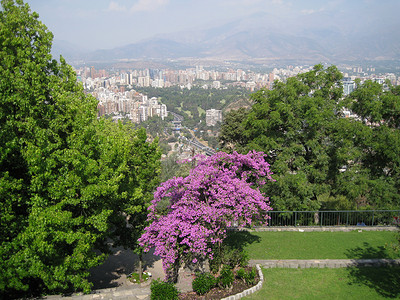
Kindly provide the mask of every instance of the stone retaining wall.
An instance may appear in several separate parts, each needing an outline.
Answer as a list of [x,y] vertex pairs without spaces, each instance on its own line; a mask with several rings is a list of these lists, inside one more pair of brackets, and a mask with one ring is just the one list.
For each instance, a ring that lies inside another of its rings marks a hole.
[[316,259],[310,260],[297,260],[250,260],[250,265],[260,265],[265,268],[335,268],[358,267],[368,267],[391,266],[400,266],[400,259],[332,259],[320,260]]

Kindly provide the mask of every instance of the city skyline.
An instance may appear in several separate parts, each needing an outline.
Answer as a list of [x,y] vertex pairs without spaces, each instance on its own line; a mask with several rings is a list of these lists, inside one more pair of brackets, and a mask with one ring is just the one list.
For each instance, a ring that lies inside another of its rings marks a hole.
[[347,33],[379,30],[394,31],[400,23],[397,16],[400,6],[400,1],[392,0],[383,1],[371,0],[358,0],[350,1],[336,0],[328,1],[306,0],[295,1],[291,0],[247,0],[243,1],[231,0],[212,1],[208,0],[201,1],[189,0],[91,0],[84,1],[74,0],[27,0],[32,10],[39,13],[40,19],[53,33],[56,41],[64,41],[72,45],[78,46],[83,50],[109,49],[126,45],[157,36],[172,35],[180,32],[209,29],[229,23],[234,24],[242,20],[246,20],[243,24],[253,28],[261,27],[297,34],[308,30],[317,29],[321,26]]

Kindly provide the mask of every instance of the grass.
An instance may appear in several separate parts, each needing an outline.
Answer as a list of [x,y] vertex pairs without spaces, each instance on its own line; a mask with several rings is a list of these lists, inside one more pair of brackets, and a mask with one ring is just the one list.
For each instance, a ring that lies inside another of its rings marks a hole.
[[389,267],[369,268],[365,267],[363,268],[313,269],[263,269],[264,279],[263,289],[249,296],[244,298],[249,300],[266,299],[365,299],[379,299],[396,298],[400,297],[400,267]]
[[127,276],[129,280],[133,283],[138,283],[145,282],[151,277],[148,272],[143,272],[142,277],[142,281],[139,280],[139,274],[134,272],[132,273],[131,273]]
[[199,107],[197,107],[199,115],[203,114],[201,113],[206,114],[206,112],[203,108]]
[[[299,269],[281,268],[263,269],[264,277],[264,283],[262,289],[254,294],[243,299],[377,299],[400,298],[400,267],[357,267],[332,269],[326,268],[322,269],[318,268]],[[400,254],[393,250],[391,244],[396,242],[397,233],[386,231],[360,231],[348,232],[254,232],[240,231],[231,233],[226,241],[229,244],[246,250],[249,255],[250,259],[352,259],[375,258],[399,258]]]
[[388,231],[364,231],[360,232],[356,231],[346,232],[251,232],[241,231],[235,233],[229,238],[229,242],[235,244],[242,243],[236,246],[242,247],[248,252],[251,259],[355,259],[378,258],[400,258],[400,253],[393,250],[390,244],[396,242],[396,233]]

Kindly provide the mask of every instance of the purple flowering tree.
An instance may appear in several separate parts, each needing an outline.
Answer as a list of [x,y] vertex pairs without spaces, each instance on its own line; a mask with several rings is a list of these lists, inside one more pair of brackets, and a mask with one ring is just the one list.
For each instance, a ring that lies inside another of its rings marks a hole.
[[258,189],[268,181],[272,181],[270,166],[267,161],[265,153],[252,151],[245,155],[236,153],[230,154],[220,152],[210,157],[197,157],[197,165],[193,167],[188,176],[184,178],[180,177],[171,179],[161,184],[154,195],[154,199],[149,209],[148,220],[150,224],[145,230],[138,242],[147,249],[155,247],[155,254],[162,258],[167,280],[176,281],[179,268],[183,261],[196,263],[198,259],[213,259],[213,250],[216,244],[221,244],[226,237],[226,230],[235,223],[239,226],[246,226],[268,222],[266,213],[271,210],[268,199]]

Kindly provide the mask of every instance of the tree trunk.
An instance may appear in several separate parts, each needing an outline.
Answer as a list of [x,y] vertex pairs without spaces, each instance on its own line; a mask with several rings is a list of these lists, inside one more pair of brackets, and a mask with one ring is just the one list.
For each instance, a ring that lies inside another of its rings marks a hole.
[[178,255],[178,257],[175,261],[172,266],[168,271],[168,281],[173,283],[177,283],[178,281],[179,274],[180,262],[180,255]]
[[138,253],[139,261],[138,272],[139,278],[139,282],[142,282],[143,272],[143,252],[141,249],[139,255]]

